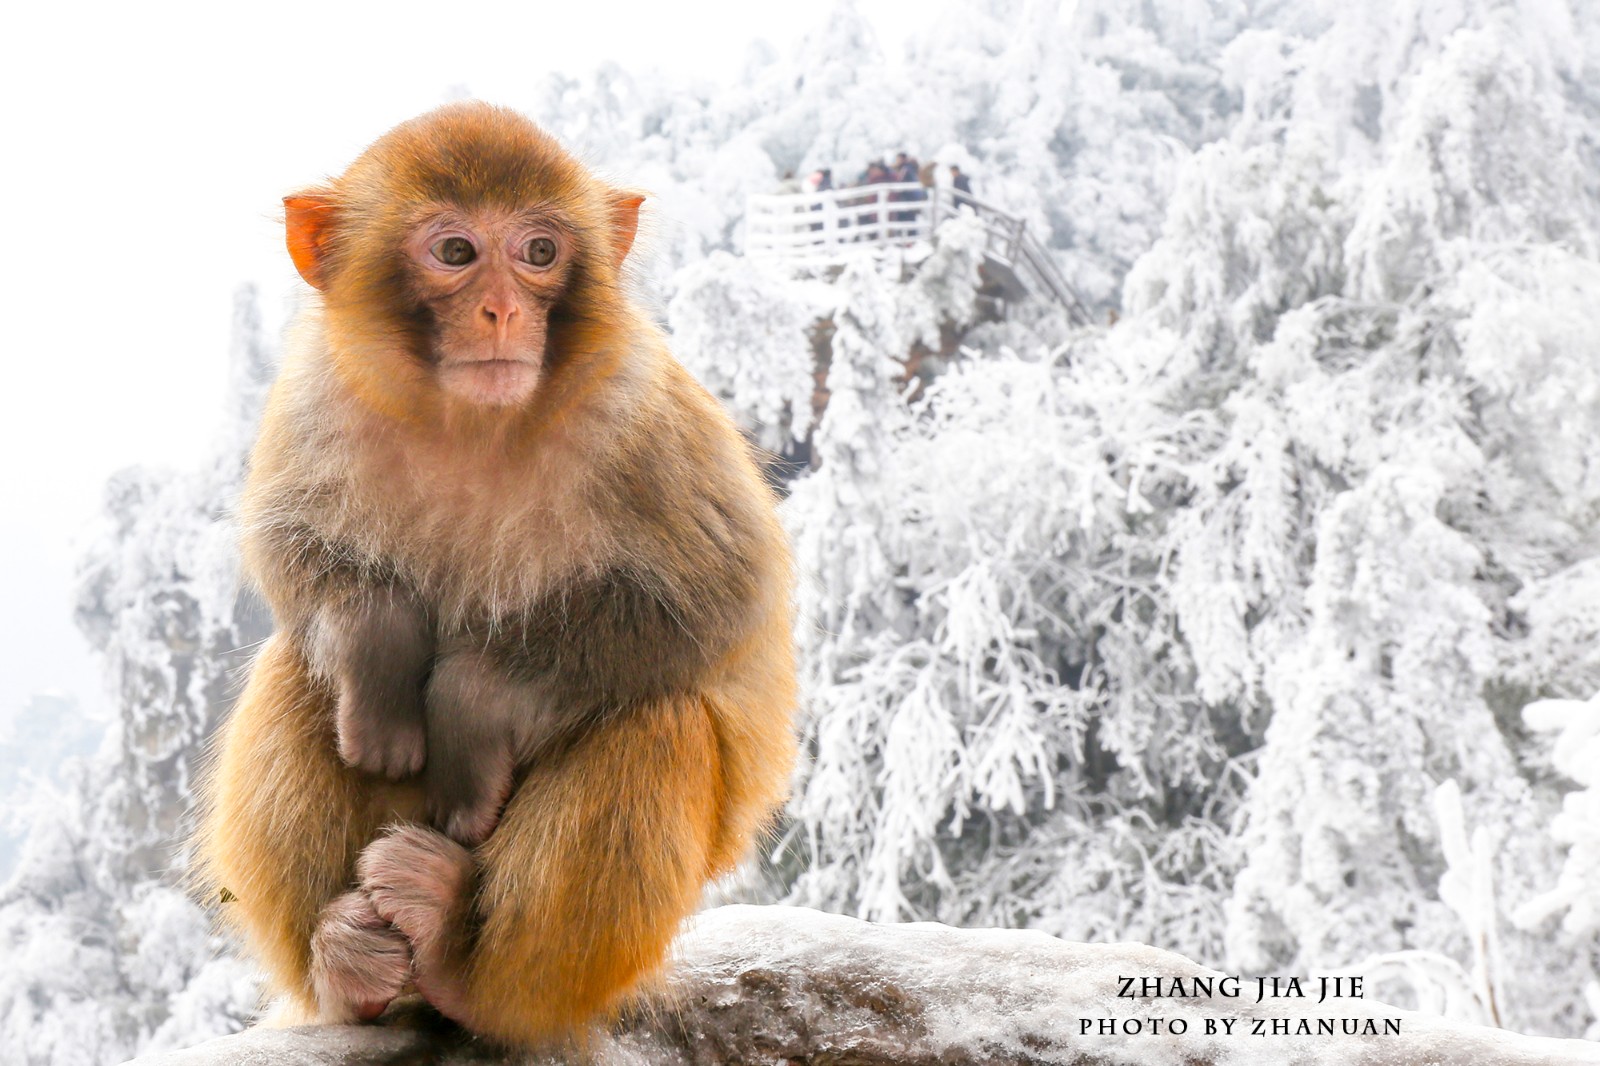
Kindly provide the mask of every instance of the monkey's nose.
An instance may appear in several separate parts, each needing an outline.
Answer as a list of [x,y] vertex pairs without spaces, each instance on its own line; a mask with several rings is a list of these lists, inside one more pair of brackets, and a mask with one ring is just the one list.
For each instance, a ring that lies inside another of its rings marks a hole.
[[497,340],[504,341],[507,337],[512,326],[512,319],[521,312],[515,300],[509,297],[497,294],[484,299],[480,310],[487,323],[495,332]]

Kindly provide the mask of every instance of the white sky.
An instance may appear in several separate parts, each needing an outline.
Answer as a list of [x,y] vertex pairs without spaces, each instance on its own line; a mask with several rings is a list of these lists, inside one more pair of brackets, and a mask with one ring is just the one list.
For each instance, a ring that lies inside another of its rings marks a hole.
[[[367,143],[397,122],[439,104],[453,88],[514,106],[528,99],[547,70],[582,74],[603,61],[725,80],[737,72],[750,42],[761,37],[784,49],[828,16],[832,3],[577,3],[355,3],[280,0],[252,11],[226,4],[19,4],[8,11],[0,59],[0,196],[8,211],[6,254],[0,255],[0,310],[7,333],[0,369],[0,507],[0,724],[34,691],[63,690],[87,706],[103,705],[100,677],[70,619],[72,570],[107,474],[130,464],[189,466],[204,452],[220,422],[233,289],[257,281],[274,328],[294,281],[276,219],[284,193],[339,171]],[[913,0],[857,0],[891,55],[898,55],[905,28],[937,5]]]

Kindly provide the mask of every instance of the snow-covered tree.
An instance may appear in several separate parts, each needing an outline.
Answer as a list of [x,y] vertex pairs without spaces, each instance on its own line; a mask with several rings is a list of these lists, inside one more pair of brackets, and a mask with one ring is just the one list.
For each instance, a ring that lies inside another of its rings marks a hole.
[[8,963],[0,972],[0,1039],[21,1064],[117,1062],[140,1049],[181,1045],[241,1026],[254,1010],[258,979],[211,932],[209,915],[183,891],[184,849],[204,744],[234,690],[238,670],[269,627],[264,612],[240,593],[236,545],[225,513],[242,479],[246,449],[272,367],[252,291],[244,290],[235,303],[232,406],[210,462],[184,475],[136,468],[115,476],[107,488],[103,531],[82,569],[77,622],[105,661],[116,712],[110,735],[95,758],[78,764],[68,787],[36,798],[31,830],[17,869],[0,890],[0,943]]
[[815,359],[809,333],[827,293],[805,289],[783,276],[720,250],[680,272],[675,279],[677,291],[668,307],[668,322],[685,366],[733,411],[743,427],[763,447],[776,453],[809,436],[814,419]]

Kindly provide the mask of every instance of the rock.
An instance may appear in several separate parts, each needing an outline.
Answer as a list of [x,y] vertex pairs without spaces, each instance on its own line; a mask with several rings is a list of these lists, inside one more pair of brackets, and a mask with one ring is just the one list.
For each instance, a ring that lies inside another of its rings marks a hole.
[[[799,908],[728,906],[700,915],[677,941],[675,967],[665,986],[596,1041],[583,1061],[605,1064],[805,1063],[820,1066],[1005,1063],[1083,1066],[1518,1066],[1600,1065],[1600,1043],[1528,1037],[1401,1010],[1363,998],[1319,998],[1318,980],[1299,974],[1301,995],[1257,997],[1255,980],[1232,981],[1178,955],[1138,944],[1072,944],[1034,931],[957,929],[932,923],[880,925]],[[579,1057],[550,1053],[534,1057],[498,1051],[414,1009],[394,1009],[377,1025],[256,1029],[185,1050],[141,1057],[136,1066],[375,1066],[577,1062]],[[1160,997],[1119,997],[1119,991],[1138,992],[1140,978],[1159,979]]]

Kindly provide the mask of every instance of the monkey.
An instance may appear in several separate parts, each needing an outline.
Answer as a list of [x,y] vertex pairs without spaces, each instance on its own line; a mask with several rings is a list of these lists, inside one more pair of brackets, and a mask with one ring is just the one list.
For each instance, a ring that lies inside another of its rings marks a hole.
[[286,246],[311,294],[289,330],[284,361],[263,415],[238,512],[244,568],[277,623],[220,730],[201,795],[196,874],[267,973],[281,1023],[370,1021],[410,988],[471,1033],[517,1047],[581,1038],[638,996],[662,970],[669,943],[709,882],[731,870],[774,822],[796,757],[790,556],[771,492],[732,420],[671,356],[665,337],[630,296],[625,272],[644,198],[601,181],[527,117],[472,101],[450,105],[401,124],[374,142],[336,179],[285,199]]

